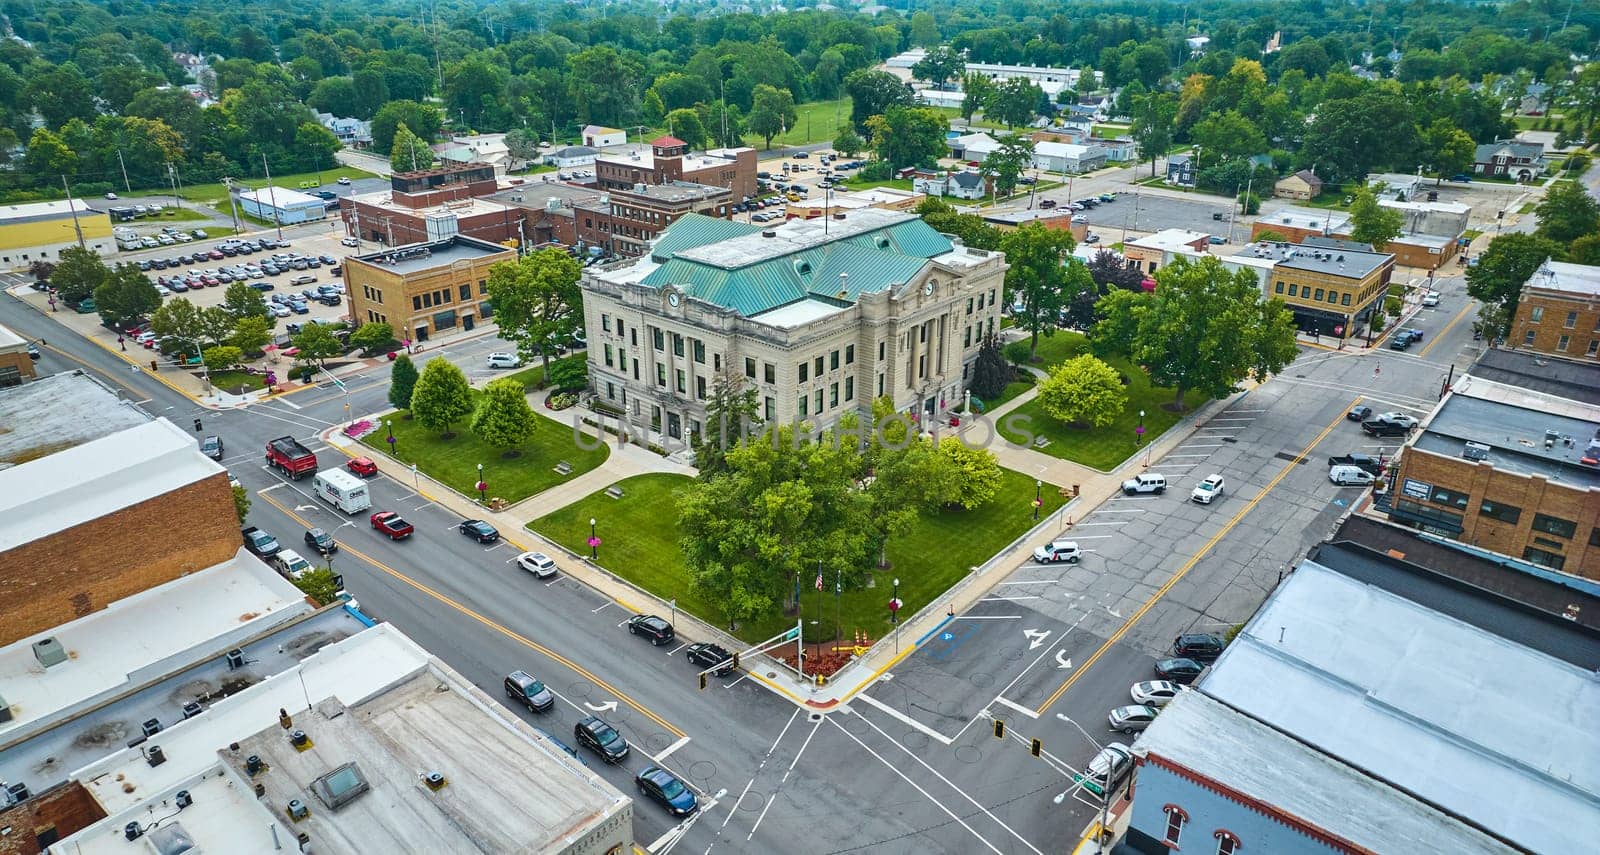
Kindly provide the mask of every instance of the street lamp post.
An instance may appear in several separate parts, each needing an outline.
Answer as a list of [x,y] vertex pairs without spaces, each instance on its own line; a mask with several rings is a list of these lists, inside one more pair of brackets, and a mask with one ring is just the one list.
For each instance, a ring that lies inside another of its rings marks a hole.
[[392,457],[395,455],[396,445],[396,439],[392,430],[392,420],[385,419],[385,424],[388,434],[387,439],[390,449],[390,453]]
[[596,519],[592,517],[589,521],[591,531],[588,543],[591,548],[591,561],[597,560],[597,548],[601,541],[596,535]]
[[[1106,781],[1101,794],[1102,806],[1100,823],[1101,829],[1096,838],[1096,855],[1104,855],[1107,842],[1106,838],[1109,827],[1109,806],[1110,792],[1114,776],[1114,768],[1108,765]],[[1056,713],[1056,718],[1072,725],[1099,752],[1104,752],[1104,747],[1092,737],[1074,720],[1062,713]],[[1070,790],[1065,790],[1052,798],[1055,804],[1063,803]]]
[[483,478],[483,464],[479,463],[476,466],[478,477],[476,487],[480,493],[480,504],[486,504],[486,483]]
[[1042,504],[1042,480],[1036,480],[1036,496],[1033,502],[1033,517],[1034,521],[1038,521]]
[[1139,422],[1136,428],[1136,447],[1142,444],[1142,437],[1144,432],[1143,419],[1145,415],[1145,411],[1141,409],[1139,412]]
[[898,611],[901,605],[898,595],[899,578],[893,578],[893,592],[890,606],[894,637],[894,641],[896,656],[899,652],[898,635]]

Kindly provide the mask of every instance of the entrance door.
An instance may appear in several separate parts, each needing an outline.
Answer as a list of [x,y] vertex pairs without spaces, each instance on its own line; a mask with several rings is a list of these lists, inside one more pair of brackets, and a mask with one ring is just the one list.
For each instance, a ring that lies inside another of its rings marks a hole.
[[667,412],[667,432],[670,437],[676,439],[681,438],[681,421],[680,417],[677,413]]
[[470,331],[474,329],[475,319],[472,314],[466,314],[462,316],[463,331]]
[[426,342],[429,338],[429,331],[427,326],[419,324],[415,329],[416,338],[418,342]]

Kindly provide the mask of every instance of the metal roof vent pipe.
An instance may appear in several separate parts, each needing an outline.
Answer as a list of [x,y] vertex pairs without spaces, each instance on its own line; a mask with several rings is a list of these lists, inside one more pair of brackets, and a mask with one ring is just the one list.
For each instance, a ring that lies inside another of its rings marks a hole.
[[761,232],[762,237],[767,238],[775,238],[777,234],[776,230],[770,229],[766,229]]
[[846,212],[842,211],[835,211],[832,215],[832,219],[841,221],[847,218]]

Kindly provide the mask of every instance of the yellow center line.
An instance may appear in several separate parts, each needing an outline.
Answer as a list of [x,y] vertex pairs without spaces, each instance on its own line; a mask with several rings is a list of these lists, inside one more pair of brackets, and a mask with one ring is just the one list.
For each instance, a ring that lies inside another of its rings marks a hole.
[[[1178,582],[1226,535],[1259,503],[1336,427],[1345,419],[1345,411],[1341,413],[1329,424],[1254,497],[1212,537],[1163,585],[1083,662],[1035,712],[1042,716],[1085,673],[1145,615]],[[1359,395],[1351,405],[1361,402]]]
[[[562,664],[638,711],[677,737],[684,738],[686,734],[646,707],[593,673],[557,652],[504,626],[372,557],[345,544],[340,544],[345,552],[363,560],[387,574],[466,616]],[[257,492],[260,496],[290,517],[309,528],[313,526],[306,520],[265,492]]]
[[1418,358],[1425,358],[1433,347],[1438,344],[1445,334],[1466,316],[1474,308],[1470,300],[1452,319],[1444,328],[1440,330],[1418,354]]

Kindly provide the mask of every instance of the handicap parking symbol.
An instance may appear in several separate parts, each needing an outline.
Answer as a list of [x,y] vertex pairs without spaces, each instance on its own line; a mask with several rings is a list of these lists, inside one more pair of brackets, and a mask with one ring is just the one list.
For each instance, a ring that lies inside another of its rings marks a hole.
[[949,631],[941,632],[940,640],[947,642],[955,640],[955,635]]

